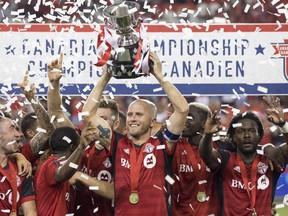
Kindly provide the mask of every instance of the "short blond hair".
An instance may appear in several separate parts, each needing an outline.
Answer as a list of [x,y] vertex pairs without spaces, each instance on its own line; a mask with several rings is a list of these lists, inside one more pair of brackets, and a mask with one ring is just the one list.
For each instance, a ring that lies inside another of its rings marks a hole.
[[146,99],[138,99],[130,103],[129,107],[136,103],[141,103],[148,107],[149,108],[148,110],[152,117],[156,119],[157,115],[157,109],[156,105],[152,102]]

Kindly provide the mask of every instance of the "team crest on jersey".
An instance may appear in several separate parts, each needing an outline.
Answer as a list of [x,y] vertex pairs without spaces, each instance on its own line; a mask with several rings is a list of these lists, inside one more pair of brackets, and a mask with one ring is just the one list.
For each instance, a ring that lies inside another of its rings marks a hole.
[[144,166],[148,169],[149,169],[153,168],[156,164],[156,158],[154,154],[152,152],[151,154],[147,154],[144,159],[143,162]]
[[274,49],[275,49],[275,53],[274,53],[272,58],[283,59],[283,73],[287,81],[288,79],[288,39],[284,39],[284,44],[283,42],[275,43],[271,43]]
[[103,164],[106,168],[110,168],[112,165],[112,163],[111,163],[109,158],[105,158],[107,159],[103,162]]
[[258,179],[257,184],[257,189],[260,190],[264,190],[268,187],[270,182],[268,177],[265,175],[263,175]]
[[103,180],[109,182],[111,182],[112,176],[111,178],[111,173],[106,170],[101,170],[98,174],[97,179],[99,180]]
[[143,152],[150,153],[152,153],[155,147],[155,146],[150,143],[147,143],[145,146],[145,148]]
[[235,166],[234,169],[236,171],[239,173],[241,173],[240,168],[240,166]]
[[126,148],[128,149],[123,149],[125,153],[129,155],[130,153],[130,149]]
[[264,163],[260,161],[257,166],[258,168],[258,173],[263,174],[265,174],[268,168],[268,167],[269,166]]

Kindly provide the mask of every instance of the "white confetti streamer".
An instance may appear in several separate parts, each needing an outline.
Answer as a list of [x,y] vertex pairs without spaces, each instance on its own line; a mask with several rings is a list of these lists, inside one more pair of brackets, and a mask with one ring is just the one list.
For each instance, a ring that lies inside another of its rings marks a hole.
[[50,120],[50,123],[53,123],[56,117],[57,116],[53,115]]
[[213,138],[212,136],[212,141],[215,141],[220,140],[220,136],[214,136]]
[[252,5],[246,4],[244,11],[244,13],[247,13],[249,10],[251,6]]
[[88,180],[89,178],[90,177],[84,174],[79,175],[82,177],[80,178],[84,178],[82,179]]
[[258,86],[257,89],[259,92],[267,93],[268,91],[268,89],[267,88],[262,86]]
[[175,181],[171,176],[167,175],[166,174],[165,180],[171,185],[172,185],[176,182]]
[[199,186],[200,185],[208,183],[207,182],[207,180],[200,180],[202,181],[198,181]]
[[65,135],[62,139],[66,141],[67,143],[71,143],[72,140],[70,138],[66,136]]
[[158,150],[165,149],[165,145],[159,145],[155,148]]
[[99,186],[89,186],[89,190],[99,190]]
[[231,127],[235,128],[242,127],[242,123],[236,123],[231,125],[233,126]]
[[1,183],[5,181],[6,177],[7,176],[3,176],[1,180],[0,181]]
[[37,127],[36,130],[38,132],[47,133],[47,131],[45,129]]
[[69,164],[69,168],[70,167],[77,170],[78,169],[78,165],[74,163],[70,162]]
[[63,122],[66,120],[63,118],[58,118],[57,121],[58,123]]

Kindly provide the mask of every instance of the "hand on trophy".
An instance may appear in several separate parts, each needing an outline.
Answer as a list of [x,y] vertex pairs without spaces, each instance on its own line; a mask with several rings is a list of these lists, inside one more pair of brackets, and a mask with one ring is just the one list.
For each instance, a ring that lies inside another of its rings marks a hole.
[[153,70],[151,72],[159,82],[163,80],[164,79],[164,75],[162,73],[162,63],[156,52],[150,52],[150,60],[154,63],[152,64],[153,66]]
[[[141,59],[142,55],[146,54],[148,52],[141,46],[145,42],[139,43],[141,37],[140,32],[137,32],[137,29],[142,19],[136,18],[135,13],[139,10],[140,6],[137,2],[133,1],[120,1],[108,6],[103,10],[103,15],[105,18],[105,25],[108,30],[103,32],[105,36],[104,39],[110,37],[109,42],[104,40],[105,44],[111,46],[113,53],[110,51],[111,56],[109,58],[113,64],[108,64],[108,72],[114,77],[118,79],[126,79],[135,78],[139,77],[143,75],[143,71],[141,69],[142,64],[147,63],[147,59]],[[103,56],[101,60],[108,61]],[[105,53],[105,57],[109,56],[108,53]],[[109,29],[114,31],[108,31]]]
[[102,71],[102,75],[100,76],[104,77],[104,76],[110,79],[112,76],[112,74],[110,73],[108,73],[108,67],[106,63],[104,66],[103,64]]

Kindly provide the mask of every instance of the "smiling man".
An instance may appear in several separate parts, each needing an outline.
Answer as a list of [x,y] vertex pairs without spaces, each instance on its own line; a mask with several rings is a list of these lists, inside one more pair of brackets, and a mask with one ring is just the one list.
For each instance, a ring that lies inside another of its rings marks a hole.
[[[280,174],[277,170],[270,170],[266,156],[257,154],[257,146],[263,137],[264,131],[262,123],[258,116],[252,112],[246,112],[240,113],[231,120],[228,130],[228,137],[237,147],[237,152],[233,153],[221,150],[217,151],[212,148],[212,135],[221,129],[219,118],[214,114],[205,122],[203,138],[200,143],[199,151],[200,155],[207,166],[212,170],[221,173],[223,188],[223,205],[224,215],[229,215],[233,216],[240,215],[246,216],[267,215],[271,215],[272,201],[273,201],[276,184]],[[288,140],[288,123],[284,121],[283,112],[280,106],[280,101],[274,98],[270,105],[270,109],[267,109],[268,120],[273,123],[279,126],[287,143],[279,147],[284,158],[288,158],[287,142]]]
[[162,133],[158,133],[159,137],[152,137],[151,131],[156,120],[157,108],[152,102],[142,99],[135,100],[129,105],[127,115],[126,124],[129,134],[125,136],[112,131],[107,122],[97,115],[97,111],[102,94],[111,77],[107,72],[107,68],[103,67],[103,73],[100,80],[91,93],[86,103],[83,108],[83,112],[90,113],[86,117],[86,121],[91,123],[99,132],[99,140],[102,145],[109,149],[114,169],[115,199],[115,215],[168,215],[167,203],[165,189],[165,156],[171,153],[173,143],[177,141],[183,129],[185,123],[188,110],[188,105],[185,99],[177,89],[169,82],[165,80],[162,71],[162,64],[156,53],[152,52],[149,57],[153,63],[153,71],[151,72],[158,81],[163,89],[166,93],[174,108],[174,112],[169,119],[169,124],[167,124],[167,129],[163,137]]
[[8,159],[8,155],[12,154],[19,151],[20,146],[19,141],[19,137],[22,135],[17,131],[16,126],[12,120],[8,117],[1,116],[0,119],[0,180],[0,197],[1,195],[0,204],[0,210],[1,214],[7,213],[11,215],[17,215],[17,212],[21,204],[25,216],[26,215],[37,215],[36,207],[35,202],[35,195],[33,187],[32,179],[31,177],[19,176],[17,165]]

